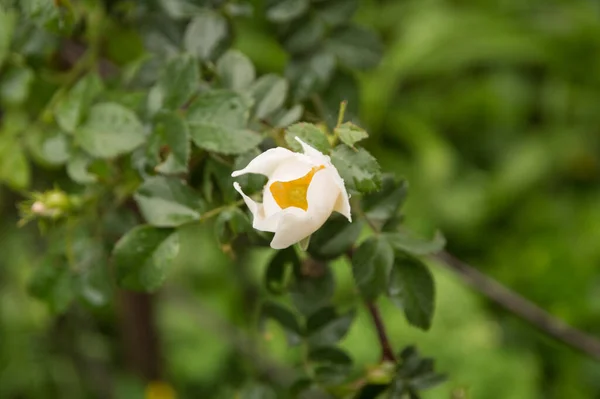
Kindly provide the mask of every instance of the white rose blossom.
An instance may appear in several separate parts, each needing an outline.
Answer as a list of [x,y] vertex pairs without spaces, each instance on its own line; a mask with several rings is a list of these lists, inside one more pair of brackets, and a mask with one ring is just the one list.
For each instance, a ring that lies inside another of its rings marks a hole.
[[248,173],[267,175],[268,181],[263,190],[263,203],[257,203],[245,194],[238,183],[234,182],[234,187],[242,196],[253,216],[253,227],[258,230],[275,233],[270,246],[275,249],[286,248],[309,236],[321,227],[334,211],[339,212],[351,222],[351,212],[348,193],[345,188],[344,182],[329,157],[295,137],[302,146],[304,153],[296,153],[281,147],[270,149],[254,158],[245,168],[232,173],[233,178]]

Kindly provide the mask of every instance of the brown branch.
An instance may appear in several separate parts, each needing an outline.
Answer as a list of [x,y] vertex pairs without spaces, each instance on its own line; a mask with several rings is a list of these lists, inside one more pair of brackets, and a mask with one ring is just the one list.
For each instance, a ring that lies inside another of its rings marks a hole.
[[588,334],[574,328],[550,314],[538,306],[497,282],[444,250],[433,257],[443,266],[457,273],[465,283],[505,309],[534,326],[542,332],[567,345],[600,361],[600,340]]
[[394,353],[386,332],[385,326],[381,317],[381,315],[375,303],[369,302],[371,303],[367,303],[367,307],[372,318],[376,329],[382,352],[381,361],[390,361],[394,362],[396,361]]

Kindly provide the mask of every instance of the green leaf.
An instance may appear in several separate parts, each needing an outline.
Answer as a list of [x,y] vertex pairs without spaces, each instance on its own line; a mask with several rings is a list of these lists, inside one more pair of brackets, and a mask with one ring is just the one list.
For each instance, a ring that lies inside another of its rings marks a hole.
[[382,234],[385,238],[395,250],[415,255],[426,255],[435,253],[441,251],[447,242],[441,232],[437,231],[431,240],[426,240],[414,237],[411,233],[404,231],[399,232],[389,233]]
[[331,146],[325,133],[314,124],[301,122],[290,126],[286,129],[285,138],[287,144],[293,151],[302,152],[301,144],[294,138],[297,137],[306,143],[315,148],[323,153],[329,153]]
[[21,190],[25,189],[29,186],[31,178],[31,168],[21,145],[17,138],[9,135],[3,132],[4,135],[0,134],[0,181],[5,183],[11,188],[15,190]]
[[377,190],[381,187],[381,173],[379,165],[374,157],[364,149],[360,148],[356,151],[345,145],[339,145],[333,149],[331,156],[331,160],[344,180],[347,189],[351,191],[365,193]]
[[59,314],[65,312],[76,297],[76,286],[74,277],[71,272],[66,261],[55,259],[45,259],[41,264],[37,266],[29,282],[28,289],[31,295],[45,302],[53,313]]
[[215,221],[214,226],[217,238],[217,240],[221,245],[230,243],[240,234],[252,231],[252,223],[245,212],[238,208],[232,208],[223,211],[218,215]]
[[382,181],[382,186],[379,191],[367,194],[362,198],[361,205],[363,211],[368,219],[375,222],[384,222],[396,215],[406,198],[408,190],[408,184],[406,180],[397,181],[392,175],[384,174]]
[[280,128],[285,128],[296,122],[300,120],[304,112],[304,108],[301,104],[297,104],[288,110],[286,109],[281,109],[273,115],[272,120],[273,126]]
[[365,130],[358,126],[350,122],[346,122],[339,126],[335,128],[335,132],[343,143],[351,147],[356,143],[367,138],[368,134]]
[[271,0],[266,11],[266,16],[269,21],[276,23],[286,23],[304,14],[309,9],[309,0]]
[[254,382],[246,386],[245,386],[239,394],[239,395],[234,396],[238,399],[277,399],[277,395],[276,391],[272,388],[270,386]]
[[352,360],[346,352],[339,348],[330,346],[332,347],[321,347],[310,350],[308,357],[310,362],[315,363],[314,371],[316,379],[321,382],[331,384],[338,384],[344,382],[348,377],[352,370]]
[[159,80],[149,93],[148,102],[149,112],[154,113],[163,108],[170,110],[176,110],[183,106],[188,101],[198,88],[200,79],[199,72],[199,66],[196,60],[190,54],[181,54],[169,60],[169,61],[161,73]]
[[30,89],[35,78],[35,74],[30,68],[24,67],[14,67],[9,69],[2,76],[0,82],[0,102],[5,105],[10,106],[16,106],[21,104],[26,101],[30,93]]
[[326,29],[325,23],[321,19],[314,17],[302,22],[302,25],[289,36],[284,42],[284,46],[287,51],[293,54],[303,53],[313,49],[319,45],[325,37]]
[[76,130],[76,140],[86,152],[96,157],[103,158],[112,158],[132,151],[144,143],[145,139],[144,128],[134,112],[123,106],[115,103],[100,103],[91,107],[87,118],[83,125]]
[[73,133],[82,120],[95,97],[103,91],[103,84],[97,73],[90,73],[79,80],[75,86],[64,96],[59,99],[54,108],[54,113],[57,124],[68,133]]
[[326,88],[332,77],[336,67],[336,62],[335,57],[331,52],[320,51],[299,59],[293,59],[288,65],[285,72],[285,76],[292,83],[293,89],[293,98],[295,102],[300,102],[305,100],[313,94],[321,91]]
[[351,249],[358,238],[364,226],[360,220],[356,220],[351,223],[344,217],[340,215],[334,215],[318,230],[312,236],[308,251],[313,258],[324,260],[332,260],[344,254]]
[[88,169],[93,160],[93,159],[83,152],[79,152],[72,156],[71,156],[67,164],[67,173],[69,177],[74,181],[80,184],[89,184],[93,183],[97,181],[97,177],[92,173],[90,173]]
[[196,193],[180,179],[161,176],[155,176],[145,181],[139,188],[134,196],[142,214],[147,222],[151,225],[159,227],[174,227],[200,219],[202,206],[202,202],[197,193]]
[[298,310],[305,315],[309,315],[321,308],[329,304],[334,293],[335,289],[335,281],[329,265],[325,262],[316,261],[311,259],[307,259],[300,263],[294,264],[294,279],[290,289],[290,294],[292,301]]
[[335,26],[343,24],[349,21],[359,5],[359,0],[329,0],[316,4],[315,6],[318,17],[330,26]]
[[333,31],[326,43],[326,48],[335,54],[341,63],[350,68],[355,69],[369,69],[378,65],[383,53],[383,45],[375,33],[360,27],[353,25],[349,25]]
[[394,255],[393,250],[387,241],[378,236],[373,236],[362,243],[352,256],[352,268],[356,284],[364,298],[368,301],[373,301],[382,293],[386,291],[390,274],[394,260]]
[[255,103],[254,112],[257,119],[264,119],[268,117],[283,106],[288,90],[288,82],[281,77],[274,74],[268,74],[262,76],[252,84],[249,90],[250,95],[253,97]]
[[283,250],[277,251],[275,255],[271,260],[267,266],[264,279],[265,283],[265,286],[269,292],[275,295],[279,295],[284,293],[287,283],[290,267],[297,267],[300,265],[300,261],[293,247],[290,247]]
[[53,165],[61,165],[67,162],[70,157],[70,144],[68,138],[63,132],[56,131],[45,138],[41,148],[45,161]]
[[179,241],[178,234],[171,229],[160,229],[146,225],[140,225],[131,230],[117,242],[113,250],[113,256],[117,280],[120,286],[127,289],[150,292],[154,291],[160,287],[165,280],[167,272],[179,252]]
[[429,329],[433,317],[435,300],[435,291],[434,282],[430,272],[426,266],[418,260],[413,258],[397,258],[392,271],[388,291],[391,300],[398,306],[403,309],[406,317],[409,323],[424,330]]
[[267,302],[263,303],[261,311],[262,317],[271,319],[277,322],[286,332],[288,339],[289,345],[296,345],[300,343],[304,332],[295,314],[289,309],[277,303],[268,300]]
[[189,52],[197,56],[204,61],[212,59],[215,55],[220,46],[222,46],[228,35],[228,25],[226,19],[220,14],[214,11],[205,9],[194,18],[188,25],[185,32],[183,41],[185,49]]
[[245,89],[254,81],[256,74],[254,66],[249,58],[238,50],[229,50],[219,59],[216,66],[217,74],[219,75],[222,85],[226,88],[238,91]]
[[191,138],[198,147],[211,151],[226,154],[240,154],[248,151],[255,147],[262,141],[262,137],[246,128],[251,103],[247,98],[229,90],[214,90],[202,94],[194,101],[188,110],[187,117]]
[[307,325],[306,330],[308,342],[312,347],[334,345],[345,336],[349,330],[355,317],[355,312],[350,312],[343,315],[339,315],[335,308],[328,306],[321,309],[310,315],[307,321]]
[[169,174],[183,173],[187,172],[191,150],[188,127],[182,117],[178,114],[174,112],[159,112],[154,119],[154,130],[153,134],[158,135],[160,144],[168,146],[169,154],[165,161],[154,168],[160,173]]
[[4,7],[0,7],[0,67],[2,66],[5,59],[9,52],[13,35],[17,20],[17,15],[13,12]]

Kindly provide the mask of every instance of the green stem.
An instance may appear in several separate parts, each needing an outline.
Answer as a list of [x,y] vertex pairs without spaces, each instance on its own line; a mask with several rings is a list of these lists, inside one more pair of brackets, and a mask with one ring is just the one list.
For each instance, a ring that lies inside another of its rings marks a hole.
[[203,222],[213,217],[218,215],[222,212],[229,209],[239,207],[239,206],[244,204],[244,200],[242,199],[243,200],[239,200],[234,203],[218,207],[211,210],[203,214],[198,221]]
[[346,110],[347,106],[347,101],[345,100],[340,103],[340,108],[337,121],[336,128],[340,127],[344,120]]

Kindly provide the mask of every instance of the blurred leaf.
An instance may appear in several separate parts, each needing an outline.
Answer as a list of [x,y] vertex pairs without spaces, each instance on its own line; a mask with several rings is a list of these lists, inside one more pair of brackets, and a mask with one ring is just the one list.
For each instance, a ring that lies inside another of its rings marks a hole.
[[200,214],[202,207],[202,203],[197,193],[196,193],[180,179],[161,176],[155,176],[145,181],[139,188],[134,196],[135,199],[145,220],[151,225],[159,227],[174,227],[200,219]]
[[358,83],[355,75],[348,71],[340,70],[336,70],[321,95],[323,108],[322,113],[324,119],[329,127],[333,129],[337,124],[337,118],[339,111],[340,103],[344,100],[347,104],[345,115],[345,119],[350,120],[357,119],[359,112],[359,106],[362,100],[359,95]]
[[[285,76],[292,84],[294,101],[301,101],[305,100],[316,93],[321,92],[328,84],[335,70],[336,65],[335,56],[329,52],[322,51],[297,59],[293,59],[288,65],[285,72]],[[339,100],[336,105],[339,106]]]
[[367,218],[373,221],[380,221],[384,222],[396,215],[406,198],[408,189],[408,184],[406,180],[397,181],[392,175],[388,174],[383,175],[381,190],[368,194],[362,197],[361,207]]
[[57,131],[45,138],[45,139],[42,145],[42,151],[44,155],[44,159],[49,163],[55,165],[61,165],[67,162],[70,157],[70,144],[67,136],[63,133]]
[[9,68],[1,77],[0,82],[0,102],[6,106],[16,106],[25,102],[30,94],[30,89],[35,78],[34,72],[30,69],[26,67]]
[[281,77],[274,74],[267,74],[262,76],[252,84],[249,91],[255,102],[254,115],[259,119],[264,119],[268,117],[273,113],[282,107],[286,98],[288,90],[288,82]]
[[368,138],[368,134],[365,130],[358,126],[350,122],[346,122],[341,125],[335,129],[335,134],[339,135],[339,139],[345,144],[351,147],[356,143],[367,138]]
[[378,384],[369,384],[363,387],[360,390],[353,399],[375,399],[379,398],[382,393],[388,389],[388,385]]
[[435,303],[435,288],[433,279],[430,272],[426,266],[418,260],[413,258],[396,258],[392,271],[388,290],[391,300],[399,307],[403,309],[409,323],[424,330],[428,330],[431,325]]
[[74,181],[80,184],[88,184],[96,182],[97,178],[94,174],[89,172],[88,168],[92,162],[92,158],[83,152],[79,152],[71,156],[67,164],[67,173],[69,177]]
[[338,384],[344,382],[348,377],[352,370],[352,360],[346,352],[339,348],[331,346],[329,347],[321,347],[310,350],[308,357],[311,362],[315,363],[314,370],[315,376],[318,381],[329,384]]
[[4,182],[11,188],[15,190],[21,190],[25,189],[29,186],[31,178],[31,169],[20,143],[17,139],[3,132],[0,136],[0,181]]
[[374,191],[379,189],[381,185],[381,171],[376,159],[364,149],[360,148],[356,151],[345,145],[339,145],[333,149],[331,156],[331,161],[338,170],[345,183],[347,189],[364,193]]
[[148,106],[151,113],[154,113],[163,108],[171,110],[176,110],[183,106],[198,89],[200,79],[199,72],[199,66],[196,60],[190,54],[181,54],[169,60],[166,66],[162,71],[159,79],[156,84],[149,93]]
[[53,313],[59,314],[65,312],[76,296],[76,288],[75,281],[67,264],[63,262],[53,259],[47,259],[37,266],[29,282],[28,288],[31,295],[45,302]]
[[377,66],[383,54],[383,46],[376,34],[363,28],[353,25],[348,25],[332,32],[326,43],[326,47],[335,54],[341,63],[350,68],[363,69],[369,69]]
[[227,88],[238,91],[245,89],[254,81],[256,74],[254,66],[249,58],[238,50],[228,50],[218,61],[216,67],[217,72],[224,87]]
[[301,104],[297,104],[288,110],[284,109],[279,110],[273,117],[273,126],[280,128],[285,128],[294,123],[300,120],[304,112],[304,108]]
[[78,81],[72,89],[65,95],[59,99],[54,108],[54,114],[58,125],[67,132],[73,133],[83,118],[93,100],[103,89],[103,84],[99,77],[96,73],[89,73]]
[[268,301],[262,304],[261,313],[263,317],[272,319],[278,323],[286,332],[288,339],[289,345],[296,345],[300,343],[303,336],[304,332],[296,316],[292,311],[280,304],[272,301]]
[[40,25],[54,33],[58,33],[68,35],[72,31],[74,24],[74,16],[72,12],[72,7],[64,7],[61,2],[49,2],[45,0],[20,0],[20,8],[24,17],[28,20]]
[[262,140],[260,135],[246,129],[248,114],[251,104],[247,98],[228,90],[215,90],[201,94],[191,105],[187,114],[187,121],[189,125],[191,138],[198,147],[223,154],[238,154],[246,152],[258,145]]
[[187,51],[197,56],[203,61],[211,60],[214,57],[217,50],[224,42],[227,38],[228,34],[228,27],[227,22],[223,16],[215,11],[205,9],[195,17],[187,26],[184,36],[184,46]]
[[294,137],[298,137],[307,144],[326,154],[330,152],[331,146],[325,133],[314,124],[301,122],[290,126],[286,129],[285,138],[286,142],[291,149],[296,152],[302,152],[302,146]]
[[315,261],[310,259],[306,259],[301,263],[294,264],[294,279],[290,289],[290,295],[293,303],[300,312],[305,315],[309,315],[313,313],[324,306],[329,305],[335,290],[335,281],[329,265],[324,262]]
[[76,140],[86,152],[96,157],[103,158],[112,158],[129,152],[140,146],[145,140],[145,136],[143,126],[137,117],[134,112],[116,103],[100,103],[91,107],[87,118],[83,125],[79,127],[75,134]]
[[374,236],[369,238],[359,246],[352,256],[352,268],[356,284],[363,297],[368,301],[373,301],[382,293],[386,291],[387,286],[394,259],[394,255],[393,250],[386,240],[378,236]]
[[264,384],[256,383],[251,383],[243,388],[236,397],[240,399],[277,399],[277,394],[275,390],[269,386]]
[[320,18],[312,17],[300,25],[298,29],[292,32],[284,41],[284,46],[286,50],[293,54],[307,52],[320,45],[325,36],[326,28],[325,24]]
[[160,137],[160,143],[166,145],[169,150],[168,156],[164,162],[156,166],[156,171],[166,174],[174,174],[187,172],[189,159],[191,150],[188,128],[185,122],[181,116],[174,112],[159,112],[154,119],[154,133]]
[[334,345],[346,335],[351,326],[355,316],[355,312],[350,312],[343,315],[339,315],[334,307],[327,306],[310,315],[307,320],[306,330],[308,343],[312,346],[323,346]]
[[239,234],[252,231],[252,223],[245,212],[238,208],[231,208],[220,213],[217,217],[214,223],[214,227],[217,237],[217,241],[221,244],[231,243]]
[[344,217],[340,215],[336,215],[329,218],[327,222],[318,230],[312,235],[308,251],[315,259],[329,260],[334,259],[344,254],[351,249],[358,238],[364,226],[360,220],[356,220],[351,223]]
[[382,234],[385,238],[395,250],[415,255],[426,255],[435,253],[441,251],[447,242],[441,232],[437,231],[434,237],[429,241],[414,237],[411,233],[404,231],[400,231],[398,232]]
[[309,9],[309,0],[270,0],[267,6],[266,15],[267,19],[275,23],[286,23],[304,14]]
[[286,287],[288,272],[291,267],[297,267],[300,265],[300,261],[293,247],[290,247],[283,250],[276,251],[275,255],[268,264],[265,274],[265,286],[270,293],[276,295],[283,294]]
[[17,15],[13,12],[4,7],[0,7],[0,67],[2,67],[4,61],[10,50],[11,42],[17,19]]
[[117,242],[113,250],[113,256],[117,281],[121,287],[133,290],[151,292],[159,288],[165,280],[167,272],[179,251],[179,239],[177,233],[170,229],[160,229],[146,225],[140,225],[131,230]]
[[359,4],[359,0],[329,0],[316,4],[317,14],[319,18],[331,26],[335,26],[343,24],[350,20],[352,16],[355,12]]

